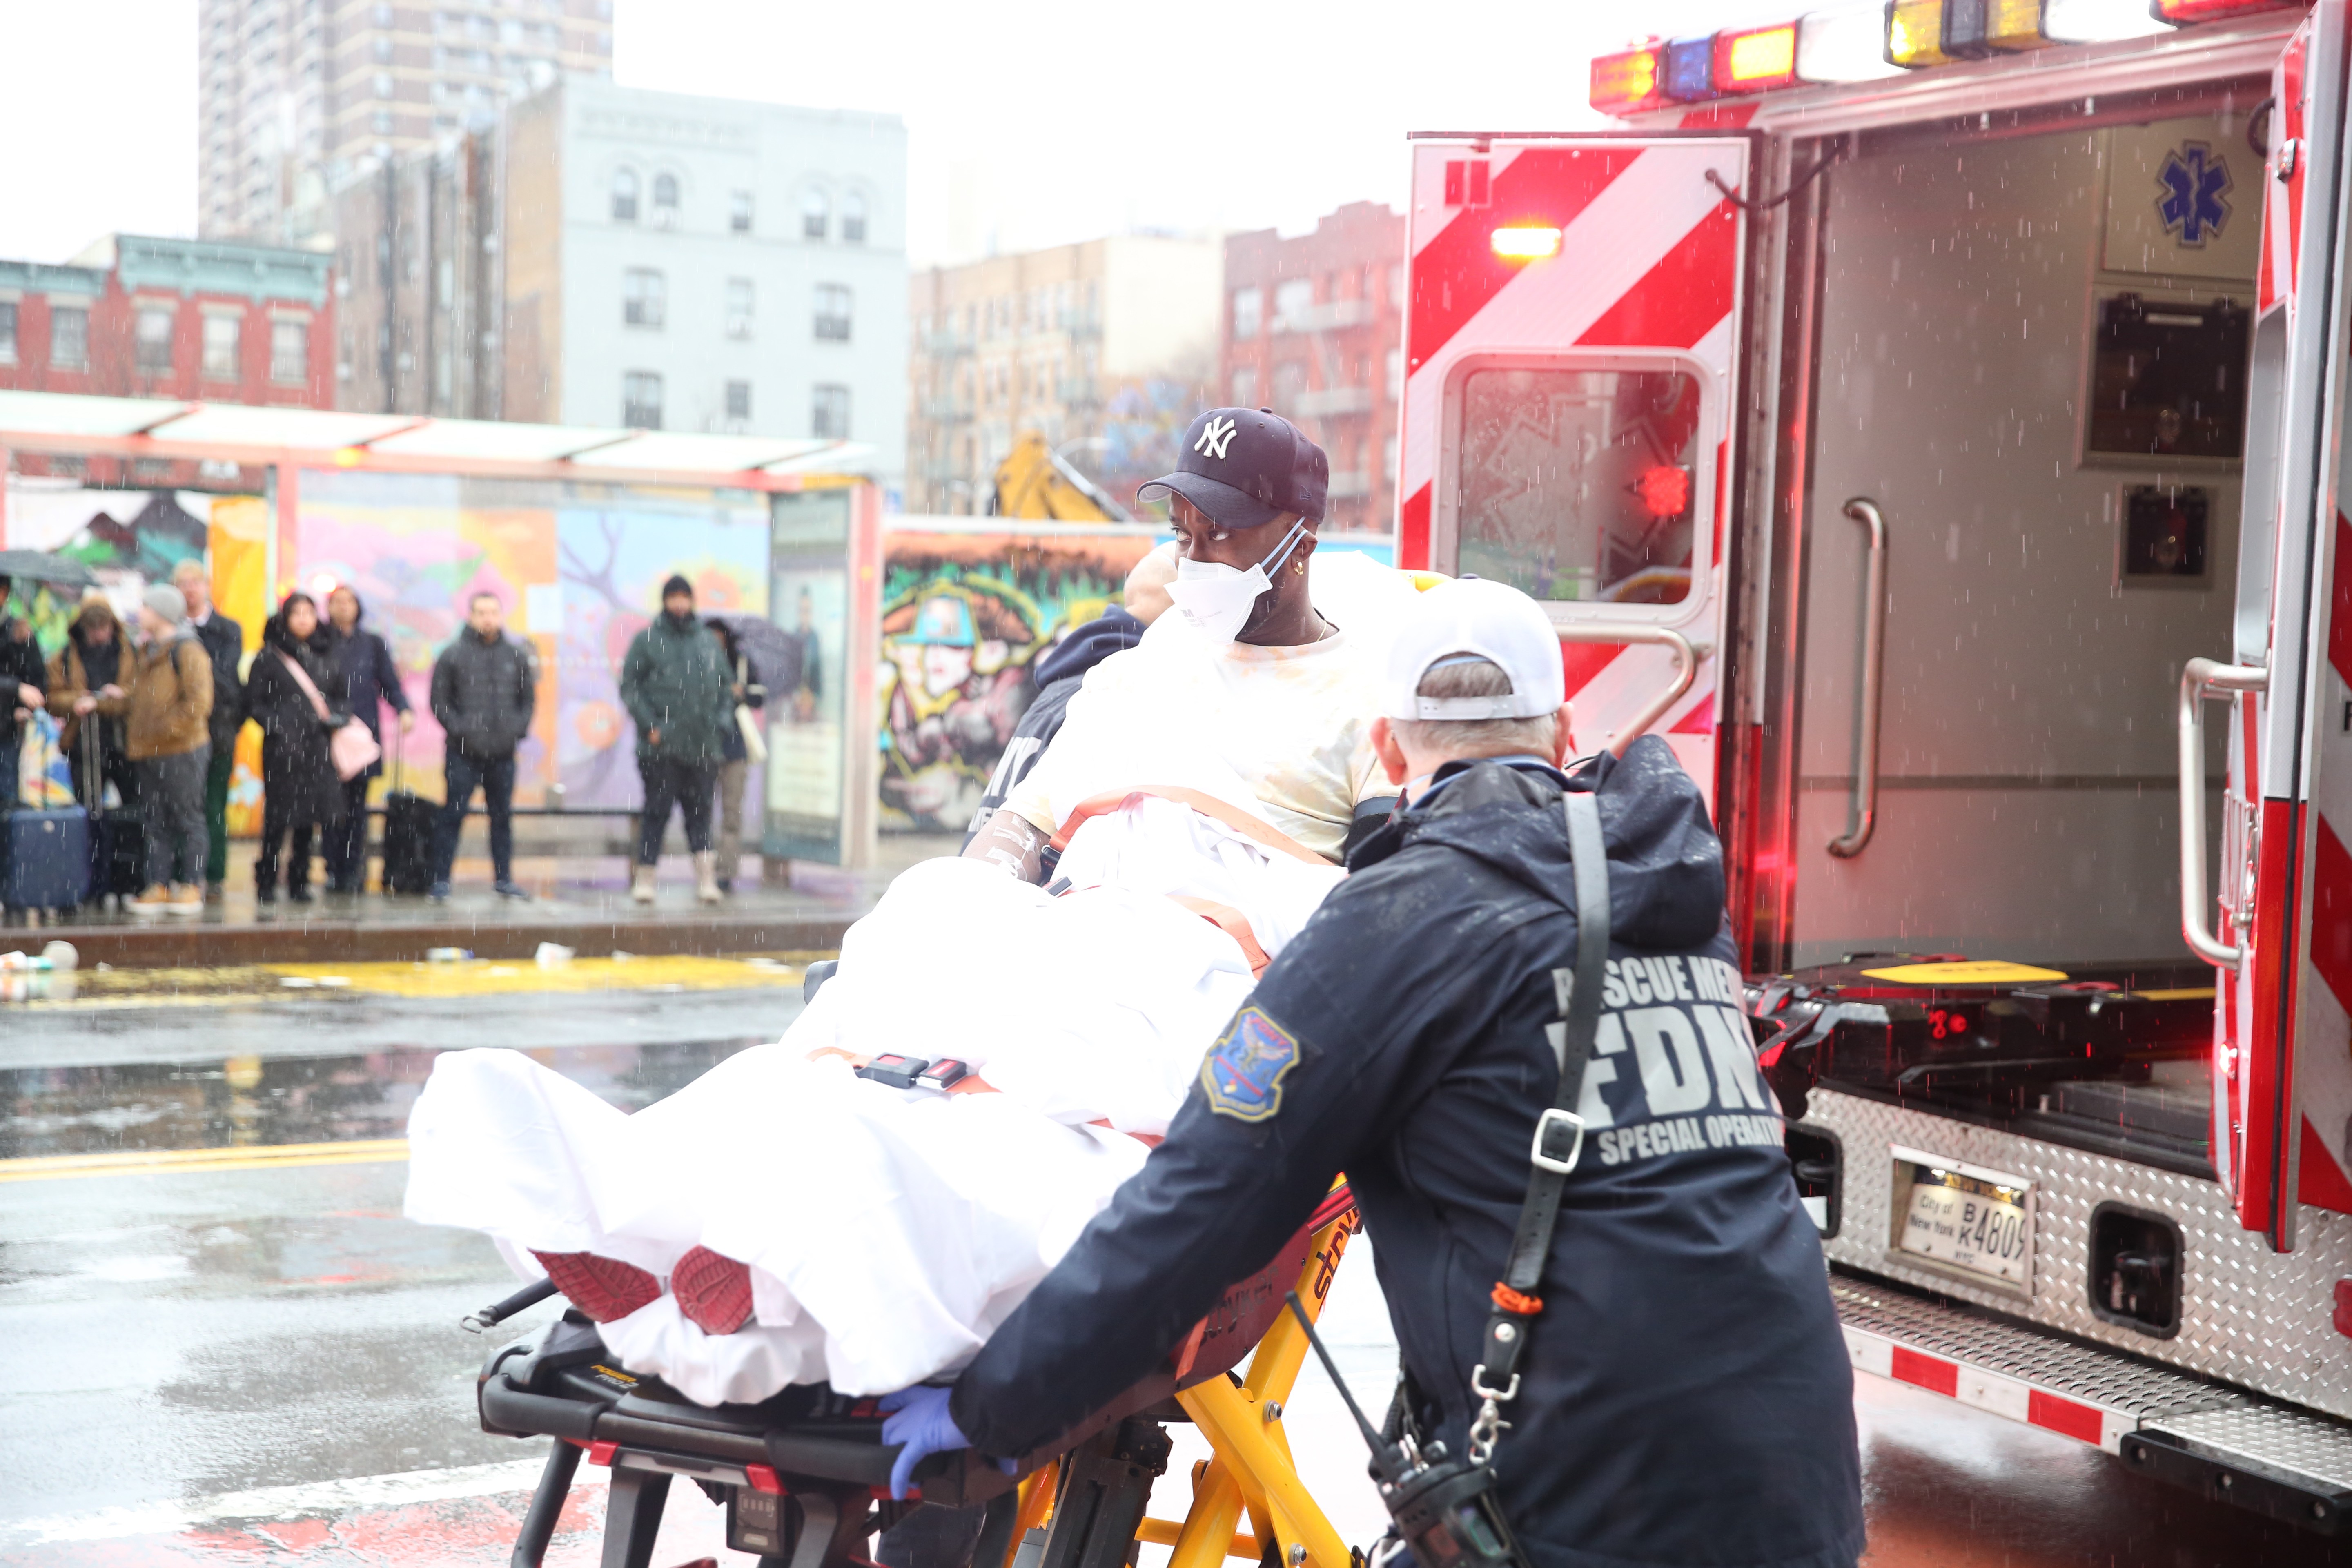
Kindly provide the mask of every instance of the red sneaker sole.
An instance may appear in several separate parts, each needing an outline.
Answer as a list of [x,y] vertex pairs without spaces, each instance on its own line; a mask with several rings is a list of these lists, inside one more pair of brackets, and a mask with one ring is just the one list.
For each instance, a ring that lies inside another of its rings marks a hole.
[[592,1320],[602,1323],[625,1317],[656,1300],[661,1293],[660,1282],[653,1274],[626,1263],[588,1253],[551,1253],[533,1252],[562,1295]]
[[748,1266],[698,1246],[683,1255],[672,1270],[671,1288],[682,1314],[709,1334],[721,1335],[736,1332],[752,1314],[752,1296]]

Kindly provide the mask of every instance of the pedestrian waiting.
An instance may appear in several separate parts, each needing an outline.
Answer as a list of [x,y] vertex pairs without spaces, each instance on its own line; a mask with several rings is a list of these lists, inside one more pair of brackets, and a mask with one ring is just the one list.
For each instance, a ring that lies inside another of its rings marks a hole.
[[325,694],[335,681],[332,671],[310,645],[320,625],[315,601],[306,593],[290,593],[265,625],[262,647],[252,663],[245,686],[246,712],[262,730],[263,824],[256,872],[256,899],[267,906],[278,898],[281,847],[290,847],[285,859],[284,886],[289,902],[310,902],[310,865],[315,830],[332,831],[341,820],[343,794],[332,758],[332,734],[351,717]]
[[6,607],[15,584],[8,576],[0,576],[0,813],[14,809],[18,803],[18,753],[31,719],[44,705],[43,690],[47,678],[28,622],[8,614]]
[[172,585],[155,584],[144,590],[138,614],[142,644],[127,672],[126,695],[111,699],[84,696],[75,708],[79,716],[125,717],[125,748],[137,772],[135,790],[145,821],[149,888],[130,905],[134,913],[191,915],[201,912],[205,848],[204,793],[215,692],[210,658],[188,623],[185,597]]
[[719,892],[731,894],[740,861],[743,794],[751,760],[747,732],[756,732],[766,700],[766,691],[746,648],[727,621],[714,615],[707,623],[719,641],[729,677],[733,721],[722,738],[724,750],[717,778],[719,827],[716,853],[716,883]]
[[125,655],[128,637],[110,604],[96,590],[89,590],[68,628],[67,639],[48,662],[47,695],[49,713],[63,721],[58,744],[66,754],[77,799],[100,805],[105,784],[113,784],[125,808],[137,805],[136,771],[128,752],[124,699],[127,686],[135,679],[136,653]]
[[173,582],[186,601],[189,622],[211,660],[215,699],[209,727],[210,752],[205,783],[206,847],[204,896],[208,903],[219,900],[227,866],[226,809],[237,737],[245,720],[241,671],[244,654],[244,631],[239,622],[219,612],[214,604],[211,581],[202,563],[188,559],[173,569]]
[[643,904],[655,898],[655,874],[673,804],[681,815],[696,872],[698,899],[709,904],[720,899],[710,833],[714,788],[729,731],[734,727],[730,671],[718,638],[695,616],[693,587],[683,575],[672,574],[662,586],[662,613],[634,638],[625,657],[618,691],[637,729],[636,756],[645,793],[631,899]]
[[[331,688],[380,743],[383,706],[389,704],[404,736],[413,728],[414,715],[385,639],[362,626],[364,608],[356,592],[347,585],[336,585],[327,596],[327,621],[312,642],[336,679]],[[381,757],[342,781],[343,814],[341,822],[326,833],[327,890],[331,894],[363,893],[366,880],[367,796],[370,781],[383,773]]]
[[509,899],[527,900],[530,894],[513,879],[512,806],[517,749],[529,731],[535,707],[536,659],[530,646],[503,634],[503,600],[485,590],[468,599],[467,626],[437,658],[432,673],[429,700],[433,715],[445,731],[445,803],[436,824],[432,899],[446,900],[465,815],[478,788],[485,801],[496,892]]

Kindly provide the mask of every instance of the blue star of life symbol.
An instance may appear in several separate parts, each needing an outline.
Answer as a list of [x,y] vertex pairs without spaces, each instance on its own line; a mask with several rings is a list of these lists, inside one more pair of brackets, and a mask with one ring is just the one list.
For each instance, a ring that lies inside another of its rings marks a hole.
[[2208,237],[2220,235],[2231,213],[2225,197],[2232,183],[2224,159],[2211,155],[2208,144],[2189,141],[2168,153],[2156,178],[2165,194],[2157,207],[2167,230],[2177,234],[2183,247],[2200,247]]

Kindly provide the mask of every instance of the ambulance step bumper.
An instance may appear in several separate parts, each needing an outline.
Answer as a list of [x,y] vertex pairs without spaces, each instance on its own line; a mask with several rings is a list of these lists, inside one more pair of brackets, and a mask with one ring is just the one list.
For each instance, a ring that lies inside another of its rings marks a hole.
[[1856,1368],[1944,1394],[1963,1404],[2097,1446],[2158,1479],[2331,1536],[2352,1508],[2352,1425],[2214,1384],[2108,1350],[2079,1343],[1854,1277],[1833,1273],[1831,1282],[1852,1363]]

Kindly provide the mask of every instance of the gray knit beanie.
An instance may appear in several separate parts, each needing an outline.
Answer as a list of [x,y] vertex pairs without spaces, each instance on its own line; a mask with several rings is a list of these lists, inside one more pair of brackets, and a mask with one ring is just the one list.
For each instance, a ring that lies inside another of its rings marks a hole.
[[163,583],[148,586],[142,594],[142,602],[146,608],[176,627],[186,621],[188,613],[185,595],[177,588]]

